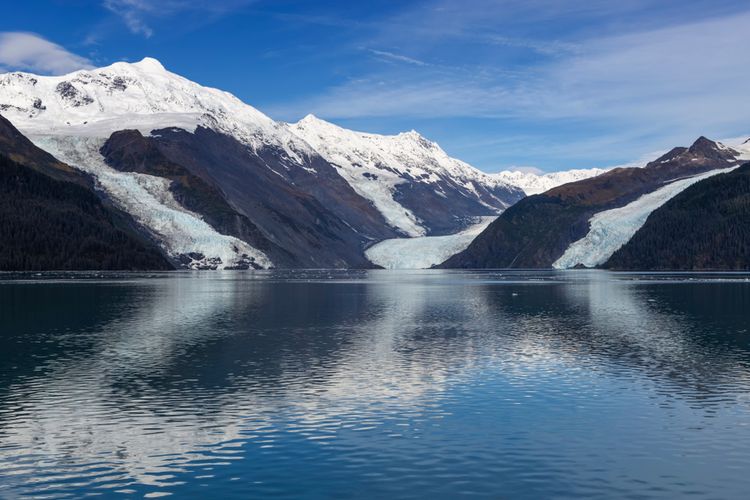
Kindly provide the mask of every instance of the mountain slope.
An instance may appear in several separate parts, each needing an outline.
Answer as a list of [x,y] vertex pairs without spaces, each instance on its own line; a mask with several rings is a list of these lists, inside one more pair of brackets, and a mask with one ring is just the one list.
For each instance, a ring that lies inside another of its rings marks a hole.
[[[227,93],[201,86],[165,70],[157,61],[148,58],[136,64],[117,63],[105,68],[56,77],[44,77],[15,72],[0,76],[0,105],[36,143],[70,164],[92,174],[119,206],[133,214],[176,258],[189,257],[189,267],[235,267],[251,261],[263,267],[274,265],[298,267],[369,267],[362,250],[373,241],[397,236],[376,209],[360,196],[314,150],[285,127]],[[170,189],[173,179],[111,169],[99,152],[112,133],[131,128],[147,136],[159,128],[159,148],[170,159],[217,189],[238,214],[247,218],[273,244],[284,248],[271,259],[247,242],[234,238],[206,222],[206,214],[193,212],[175,199]],[[179,155],[178,146],[190,141],[195,156]],[[228,165],[240,168],[233,172]],[[181,133],[190,135],[189,141]]]
[[390,225],[406,236],[440,235],[454,233],[466,226],[472,217],[496,215],[524,196],[522,191],[498,178],[484,173],[465,163],[450,157],[434,142],[429,141],[414,131],[388,136],[352,131],[322,120],[309,114],[303,120],[288,126],[291,131],[309,144],[336,168],[359,195],[369,200],[383,215]]
[[613,269],[654,270],[750,270],[750,162],[733,171],[704,180],[689,187],[650,214],[645,223],[625,245],[613,254],[603,267]]
[[[591,231],[590,220],[598,213],[625,206],[644,195],[655,191],[673,181],[737,165],[740,154],[735,150],[701,137],[689,148],[676,148],[642,168],[617,168],[596,177],[560,186],[544,193],[525,198],[505,212],[471,243],[466,250],[447,260],[441,267],[490,268],[550,268],[573,243],[585,237]],[[575,266],[580,262],[571,262],[566,265]]]
[[0,270],[118,270],[173,269],[172,265],[163,257],[156,245],[137,233],[133,221],[126,215],[102,202],[93,189],[90,179],[35,147],[0,115],[0,236]]
[[563,269],[577,266],[596,267],[604,263],[618,249],[628,242],[641,227],[652,212],[688,187],[709,177],[730,171],[736,167],[731,167],[727,169],[718,169],[671,182],[653,191],[622,207],[612,209],[597,213],[589,221],[590,227],[588,233],[584,237],[570,245],[562,256],[553,263],[553,267]]
[[[187,210],[202,215],[202,220],[222,234],[235,237],[262,251],[276,263],[287,262],[288,256],[281,248],[269,241],[255,225],[245,216],[233,209],[218,188],[192,173],[184,167],[171,161],[160,151],[153,138],[145,137],[137,130],[127,130],[113,133],[103,145],[100,151],[107,164],[120,171],[144,174],[160,177],[170,181],[169,190],[177,203]],[[255,266],[266,264],[249,260],[246,264]]]

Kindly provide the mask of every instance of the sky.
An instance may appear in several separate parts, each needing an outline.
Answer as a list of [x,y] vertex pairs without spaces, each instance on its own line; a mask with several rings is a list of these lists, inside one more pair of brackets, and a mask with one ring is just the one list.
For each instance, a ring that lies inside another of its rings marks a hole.
[[548,171],[616,165],[648,157],[674,146],[688,145],[700,135],[715,138],[750,136],[750,3],[746,0],[589,0],[585,2],[554,0],[369,0],[364,2],[299,0],[25,0],[5,9],[0,24],[0,72],[22,70],[43,74],[56,74],[151,56],[159,59],[167,69],[202,84],[227,90],[277,120],[296,121],[309,113],[355,130],[390,134],[413,129],[442,146],[450,154],[489,172],[515,168]]

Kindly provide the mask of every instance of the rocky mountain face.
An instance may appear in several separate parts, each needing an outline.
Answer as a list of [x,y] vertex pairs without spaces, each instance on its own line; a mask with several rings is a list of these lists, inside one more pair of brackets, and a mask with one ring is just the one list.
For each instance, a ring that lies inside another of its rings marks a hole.
[[250,153],[247,147],[232,137],[200,126],[194,133],[174,129],[158,131],[153,139],[158,148],[172,161],[185,167],[195,175],[218,186],[230,204],[260,227],[268,239],[283,248],[292,259],[283,258],[275,265],[298,267],[371,267],[362,250],[368,243],[395,236],[397,231],[387,225],[381,214],[370,204],[356,194],[328,163],[318,156],[312,156],[306,168],[280,163],[278,150],[264,148]]
[[57,160],[86,173],[117,207],[131,215],[171,258],[190,268],[305,267],[371,267],[363,252],[373,243],[394,237],[453,233],[459,231],[480,216],[495,215],[524,196],[521,190],[449,157],[437,145],[412,132],[389,137],[347,131],[310,117],[294,125],[277,122],[225,92],[201,86],[164,69],[158,61],[148,58],[135,64],[117,63],[105,68],[80,71],[57,77],[45,77],[23,73],[0,74],[0,108],[27,137]]
[[0,116],[0,236],[0,270],[158,270],[173,269],[172,264],[162,254],[156,244],[138,232],[137,226],[129,216],[103,200],[94,189],[92,180],[84,174],[58,161],[52,156],[36,147],[4,118]]
[[[608,240],[622,238],[626,241],[638,229],[650,212],[679,192],[674,186],[685,188],[690,183],[674,184],[689,179],[700,180],[699,176],[733,167],[740,163],[741,152],[701,137],[690,148],[676,148],[642,168],[618,168],[592,178],[560,186],[544,193],[526,198],[507,210],[469,245],[467,249],[447,260],[441,267],[476,268],[542,268],[590,265],[589,254],[595,254],[594,265],[603,264],[612,254],[599,251],[602,245],[614,252],[617,248],[606,245]],[[598,216],[604,216],[605,222],[601,227],[593,228]],[[618,225],[625,226],[624,239]]]
[[615,252],[603,267],[615,270],[646,270],[650,271],[673,270],[750,270],[750,163],[746,163],[735,170],[703,180],[687,188],[649,215],[645,223],[625,245]]

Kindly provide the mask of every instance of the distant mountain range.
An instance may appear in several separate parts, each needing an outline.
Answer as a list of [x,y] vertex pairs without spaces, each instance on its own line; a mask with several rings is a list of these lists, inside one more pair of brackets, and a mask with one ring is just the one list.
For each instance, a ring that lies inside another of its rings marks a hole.
[[509,184],[519,187],[528,195],[539,194],[561,185],[597,176],[604,173],[609,169],[595,168],[590,169],[579,169],[541,174],[537,174],[532,172],[512,171],[504,171],[493,175],[501,180]]
[[[0,173],[3,177],[2,229],[0,269],[218,269],[287,267],[308,268],[374,268],[369,255],[398,267],[393,249],[425,253],[409,262],[437,263],[452,251],[465,250],[444,262],[444,267],[565,267],[602,265],[637,232],[651,212],[684,189],[710,175],[738,166],[745,153],[702,138],[689,148],[677,148],[642,169],[576,170],[541,175],[519,172],[485,173],[446,154],[440,147],[414,131],[388,136],[347,130],[310,115],[293,124],[276,121],[224,91],[206,88],[168,71],[157,61],[149,58],[137,63],[117,63],[107,67],[52,77],[17,72],[0,75]],[[500,216],[475,239],[477,223]],[[55,233],[55,245],[41,243],[45,231]],[[403,238],[421,238],[416,245],[401,245]],[[618,266],[637,261],[631,253]],[[397,244],[378,245],[378,252],[367,250],[386,240]],[[630,228],[611,238],[618,226]],[[642,240],[643,249],[655,245],[651,240]],[[435,241],[440,249],[429,255]]]

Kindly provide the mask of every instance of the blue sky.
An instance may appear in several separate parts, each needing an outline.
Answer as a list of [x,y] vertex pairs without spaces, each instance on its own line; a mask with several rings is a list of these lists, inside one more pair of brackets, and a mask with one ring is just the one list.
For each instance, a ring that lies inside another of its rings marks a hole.
[[169,69],[200,83],[225,89],[277,119],[295,122],[309,112],[349,128],[389,134],[413,128],[441,144],[447,152],[490,172],[512,167],[533,167],[548,171],[625,163],[676,145],[687,145],[699,135],[720,138],[750,135],[750,4],[745,0],[590,0],[583,2],[544,0],[305,1],[301,0],[90,0],[25,0],[5,9],[0,24],[0,69],[55,73],[153,56]]

